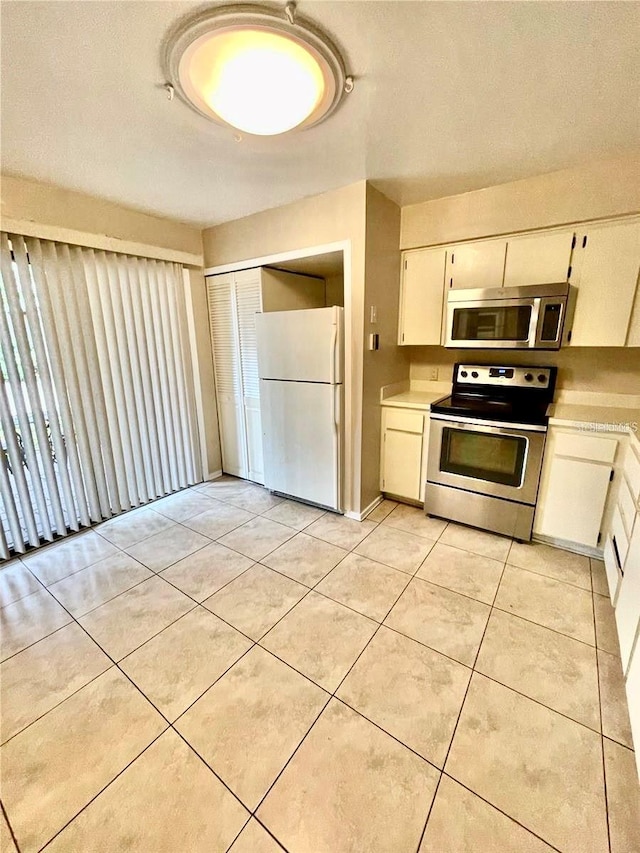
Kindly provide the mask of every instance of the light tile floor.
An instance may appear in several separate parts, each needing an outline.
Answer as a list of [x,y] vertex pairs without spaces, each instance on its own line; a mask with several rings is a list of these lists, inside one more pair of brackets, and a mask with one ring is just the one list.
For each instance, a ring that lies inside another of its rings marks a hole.
[[363,524],[274,497],[253,484],[226,477],[161,500],[0,568],[2,641],[1,690],[2,851],[206,853],[492,853],[562,851],[569,853],[640,852],[640,798],[615,629],[602,563],[537,544],[527,545],[426,517],[419,510],[385,500]]

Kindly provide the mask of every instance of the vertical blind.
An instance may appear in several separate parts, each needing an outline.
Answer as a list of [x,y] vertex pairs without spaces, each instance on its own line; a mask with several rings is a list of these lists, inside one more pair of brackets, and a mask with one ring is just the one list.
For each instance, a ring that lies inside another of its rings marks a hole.
[[202,480],[182,269],[180,265],[1,233],[0,340],[0,554],[3,558],[142,504]]

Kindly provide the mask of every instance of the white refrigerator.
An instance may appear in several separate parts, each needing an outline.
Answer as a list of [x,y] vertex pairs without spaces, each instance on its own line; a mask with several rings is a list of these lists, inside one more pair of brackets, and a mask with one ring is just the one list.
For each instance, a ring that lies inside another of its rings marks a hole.
[[335,307],[262,313],[256,315],[256,326],[264,459],[264,484],[272,491],[338,511],[342,511],[343,356],[344,346],[343,307]]

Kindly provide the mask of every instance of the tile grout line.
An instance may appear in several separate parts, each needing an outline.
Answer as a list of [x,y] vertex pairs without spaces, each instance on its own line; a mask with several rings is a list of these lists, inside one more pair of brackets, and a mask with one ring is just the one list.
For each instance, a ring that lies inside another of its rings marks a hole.
[[600,663],[598,654],[597,641],[598,634],[595,598],[592,590],[592,614],[594,629],[594,634],[596,641],[595,659],[596,665],[596,676],[598,695],[598,704],[600,727],[600,743],[602,770],[604,801],[607,835],[608,848],[611,852],[611,833],[609,815],[609,800],[607,786],[607,782],[606,765],[604,751],[604,731],[602,705],[602,695],[600,683]]
[[13,842],[15,846],[17,853],[22,853],[19,846],[10,821],[9,822],[8,814],[5,808],[4,803],[0,799],[0,809],[9,830],[10,835]]
[[[329,697],[322,709],[287,761],[269,787],[257,805],[253,813],[257,812],[277,783],[289,764],[293,759],[312,730],[332,700],[341,701],[336,694],[351,671],[366,649],[370,644],[382,626],[380,622],[376,629],[363,648],[333,691],[329,693]],[[395,605],[410,583],[411,578],[409,577],[405,586],[389,609],[387,615]],[[353,547],[349,552],[353,553]]]
[[[133,687],[153,708],[167,725],[144,749],[129,762],[104,786],[62,827],[46,842],[46,844],[39,848],[41,850],[50,844],[52,840],[64,830],[71,822],[77,818],[79,814],[83,811],[99,796],[129,767],[154,743],[164,734],[169,730],[173,730],[198,757],[204,762],[207,767],[241,805],[246,809],[246,807],[239,798],[208,764],[202,758],[192,745],[188,743],[182,735],[173,725],[165,715],[144,692],[130,677],[120,666],[120,662],[113,659],[86,630],[74,617],[69,614],[73,620],[98,647],[112,662],[113,666],[122,674]],[[174,624],[189,613],[197,608],[194,607],[168,625],[164,630]],[[93,679],[87,683],[91,683],[109,670],[107,669]],[[248,653],[253,647],[252,645],[241,657]],[[238,661],[235,661],[225,672],[233,666]],[[67,699],[61,701],[58,706],[64,703]],[[72,695],[79,693],[82,688],[81,688]],[[50,712],[46,712],[40,719],[48,714]],[[22,730],[25,731],[29,726]]]
[[[451,735],[445,756],[442,764],[442,768],[427,815],[421,835],[416,849],[416,853],[420,853],[420,849],[426,832],[433,809],[436,800],[442,777],[445,771],[449,756],[470,688],[475,670],[475,666],[486,632],[493,607],[493,605],[491,605],[484,628],[481,640],[476,653],[469,678],[461,705]],[[496,588],[493,601],[495,602],[502,579],[506,567],[509,554],[511,550],[511,543],[507,552],[506,558],[503,564],[502,572]]]

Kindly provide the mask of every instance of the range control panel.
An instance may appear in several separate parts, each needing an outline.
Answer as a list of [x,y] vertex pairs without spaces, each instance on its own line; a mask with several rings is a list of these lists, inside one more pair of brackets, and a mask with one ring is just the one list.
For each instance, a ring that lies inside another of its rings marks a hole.
[[464,364],[457,364],[453,382],[457,385],[463,384],[494,385],[500,387],[518,387],[522,388],[531,387],[542,389],[549,388],[553,368],[532,366],[499,366]]

